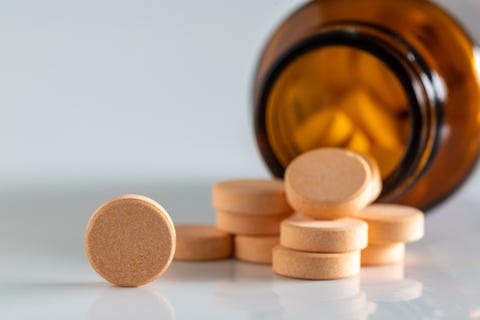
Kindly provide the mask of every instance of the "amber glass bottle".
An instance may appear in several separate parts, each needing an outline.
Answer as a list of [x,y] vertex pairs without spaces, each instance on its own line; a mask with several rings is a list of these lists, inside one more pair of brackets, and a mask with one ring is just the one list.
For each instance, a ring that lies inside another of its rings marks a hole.
[[280,25],[268,42],[260,59],[255,77],[254,90],[254,124],[257,141],[262,155],[273,174],[280,177],[291,160],[302,152],[319,147],[339,147],[351,149],[372,156],[379,164],[384,182],[384,187],[380,201],[410,204],[422,208],[429,208],[448,196],[466,179],[477,161],[480,127],[480,97],[477,49],[464,29],[445,11],[433,3],[423,0],[319,0],[310,2],[296,11]]

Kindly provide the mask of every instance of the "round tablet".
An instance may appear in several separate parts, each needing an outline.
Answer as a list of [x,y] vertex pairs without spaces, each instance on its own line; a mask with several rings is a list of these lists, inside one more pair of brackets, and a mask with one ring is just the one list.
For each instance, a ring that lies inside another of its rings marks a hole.
[[172,260],[175,249],[175,232],[173,224],[168,214],[163,207],[154,201],[146,197],[138,195],[125,195],[109,200],[96,210],[89,222],[86,233],[85,241],[86,253],[91,265],[99,275],[108,281],[116,285],[130,287],[139,286],[150,282],[157,278],[166,271]]
[[370,203],[371,203],[377,200],[381,193],[383,185],[383,183],[380,170],[378,165],[376,161],[371,157],[367,155],[362,154],[358,154],[360,155],[364,158],[370,168],[372,180],[371,181],[371,198],[369,202]]
[[417,241],[423,237],[424,233],[424,214],[419,210],[415,208],[407,206],[392,204],[374,204],[358,213],[354,216],[367,222],[369,227],[369,243],[386,243],[409,242]]
[[311,253],[292,250],[281,246],[276,246],[273,251],[273,271],[278,274],[292,278],[318,280],[331,280],[349,277],[358,274],[360,270],[360,252],[356,251],[345,253]]
[[289,217],[290,214],[282,215],[277,214],[273,215],[264,215],[242,214],[218,210],[217,211],[216,215],[217,217],[217,224],[218,228],[227,232],[235,234],[246,235],[278,235],[280,231],[280,225],[283,220]]
[[394,263],[398,262],[403,260],[405,255],[405,243],[395,243],[393,244],[369,244],[368,247],[361,251],[361,265],[382,265]]
[[337,253],[355,251],[363,249],[367,246],[368,236],[368,225],[361,220],[350,218],[344,218],[336,220],[313,220],[299,219],[291,218],[283,221],[281,225],[280,240],[281,245],[285,247],[301,251],[327,253]]
[[212,197],[213,207],[219,210],[247,214],[282,214],[293,211],[286,199],[284,184],[282,180],[254,179],[238,179],[236,180],[228,180],[220,182],[214,185],[212,193]]
[[248,262],[267,264],[272,264],[272,252],[274,247],[279,244],[279,236],[260,237],[246,236],[239,235],[235,237],[235,257],[240,260]]
[[295,158],[287,168],[285,175],[285,184],[287,198],[290,204],[296,211],[318,219],[334,219],[349,216],[364,208],[372,199],[372,192],[371,187],[372,179],[369,165],[363,157],[356,153],[342,149],[325,148],[306,152]]
[[214,226],[206,225],[200,225],[184,224],[184,225],[175,225],[176,233],[176,248],[174,258],[176,260],[201,261],[225,259],[229,258],[232,254],[232,236],[228,233],[218,229]]

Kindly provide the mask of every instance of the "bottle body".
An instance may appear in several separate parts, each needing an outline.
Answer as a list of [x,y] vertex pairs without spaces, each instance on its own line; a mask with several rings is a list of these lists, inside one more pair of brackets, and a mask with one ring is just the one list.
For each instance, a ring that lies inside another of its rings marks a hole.
[[469,174],[477,160],[480,126],[480,94],[475,45],[457,22],[444,11],[430,2],[421,0],[321,0],[308,3],[299,9],[280,25],[267,44],[258,66],[254,86],[254,110],[256,135],[260,150],[271,171],[281,178],[288,163],[300,153],[320,147],[338,147],[351,149],[368,155],[376,159],[381,169],[385,188],[380,201],[403,203],[425,208],[434,205],[452,193]]

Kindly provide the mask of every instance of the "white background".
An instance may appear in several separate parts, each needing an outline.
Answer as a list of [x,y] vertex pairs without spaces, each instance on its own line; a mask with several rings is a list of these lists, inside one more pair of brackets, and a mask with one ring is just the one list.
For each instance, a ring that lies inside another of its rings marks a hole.
[[261,160],[257,154],[251,125],[250,92],[254,68],[262,46],[273,28],[299,1],[283,0],[261,1],[121,1],[113,0],[91,1],[48,1],[0,1],[0,176],[4,183],[28,183],[36,179],[49,183],[118,179],[168,179],[230,175],[267,175]]
[[[22,188],[32,185],[90,183],[98,181],[143,180],[159,181],[198,178],[214,179],[233,176],[264,176],[268,175],[256,148],[252,127],[250,96],[254,68],[263,45],[274,28],[288,13],[302,2],[298,0],[227,1],[221,0],[184,1],[122,0],[72,1],[0,0],[0,186]],[[445,1],[467,24],[472,32],[480,33],[480,23],[475,22],[480,11],[480,1]]]

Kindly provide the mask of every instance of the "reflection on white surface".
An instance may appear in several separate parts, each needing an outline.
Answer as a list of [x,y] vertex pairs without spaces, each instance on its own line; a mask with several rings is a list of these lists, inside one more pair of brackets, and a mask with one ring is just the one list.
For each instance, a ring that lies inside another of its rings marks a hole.
[[267,314],[274,315],[278,313],[278,299],[272,291],[271,286],[272,273],[271,266],[259,264],[254,264],[232,260],[232,276],[230,280],[217,282],[214,292],[213,302],[216,307],[238,310],[247,310],[253,314]]
[[233,274],[235,282],[266,282],[270,283],[274,276],[271,265],[260,264],[256,264],[238,261],[234,265],[234,272]]
[[409,279],[404,279],[404,267],[403,263],[399,263],[395,264],[382,266],[373,266],[363,267],[361,271],[362,281],[362,288],[366,291],[368,298],[375,302],[384,301],[404,301],[413,300],[421,297],[423,286],[421,282]]
[[252,314],[262,314],[279,315],[279,303],[278,298],[272,291],[270,286],[263,283],[249,283],[232,281],[230,282],[218,283],[218,284],[214,291],[213,303],[216,307],[229,309],[233,311],[247,311]]
[[405,264],[402,262],[396,263],[387,265],[379,266],[372,266],[362,267],[360,274],[362,279],[362,283],[369,282],[374,282],[395,281],[404,279],[405,269]]
[[272,289],[279,297],[286,297],[289,299],[297,299],[301,301],[307,301],[310,299],[315,299],[315,301],[326,301],[339,300],[358,295],[360,292],[360,281],[358,276],[349,278],[331,281],[302,281],[278,276],[272,284]]
[[104,290],[96,300],[91,304],[88,314],[88,320],[130,320],[134,319],[151,320],[175,320],[175,314],[174,310],[170,303],[150,286],[138,288],[126,288],[110,287]]
[[[180,304],[176,311],[177,315],[181,312],[183,318],[194,317],[207,312],[211,315],[216,315],[218,311],[238,315],[240,311],[247,319],[301,319],[311,314],[321,314],[326,319],[365,319],[375,311],[376,305],[366,300],[367,296],[360,286],[360,280],[358,276],[334,281],[306,281],[286,278],[272,274],[271,266],[254,264],[231,260],[212,262],[174,262],[167,274],[156,283],[157,288],[173,299],[182,295],[182,300],[189,305],[188,310]],[[193,303],[202,295],[212,296],[211,300]]]
[[367,301],[367,297],[360,287],[359,276],[331,281],[302,281],[278,277],[272,284],[273,291],[279,296],[279,302],[283,312],[283,319],[303,319],[309,315],[317,313],[328,319],[366,319],[369,313],[373,312],[375,306]]
[[43,319],[86,319],[87,310],[92,296],[109,286],[104,282],[99,283],[87,282],[83,283],[67,282],[42,282],[38,281],[28,282],[19,281],[11,284],[8,279],[2,278],[0,273],[0,319],[4,320]]
[[302,319],[316,313],[321,315],[329,319],[367,319],[368,315],[371,310],[365,294],[362,290],[356,295],[343,299],[321,300],[315,301],[315,296],[311,296],[309,300],[303,301],[297,297],[288,296],[280,297],[280,304],[284,312],[284,319]]
[[363,267],[361,271],[361,287],[365,292],[369,300],[375,303],[377,307],[372,317],[375,319],[388,319],[393,318],[404,319],[421,318],[425,315],[426,319],[428,313],[424,314],[424,305],[416,303],[422,299],[423,287],[423,283],[419,281],[405,278],[405,267],[404,262],[381,266],[373,266]]
[[376,302],[385,301],[385,302],[396,301],[407,301],[417,299],[422,296],[422,291],[423,287],[421,282],[409,279],[399,280],[401,281],[384,282],[368,283],[362,284],[362,288],[366,291],[369,299]]
[[[284,312],[282,319],[287,320],[294,320],[301,319],[312,318],[314,314],[320,315],[324,319],[336,319],[355,320],[368,319],[372,313],[376,311],[376,305],[370,302],[366,302],[360,307],[352,307],[347,305],[345,309],[334,309],[334,307],[331,307],[324,310],[319,307],[315,308],[308,306],[304,308],[300,309],[295,309],[291,310],[287,309]],[[359,298],[358,302],[362,301],[360,296]]]

